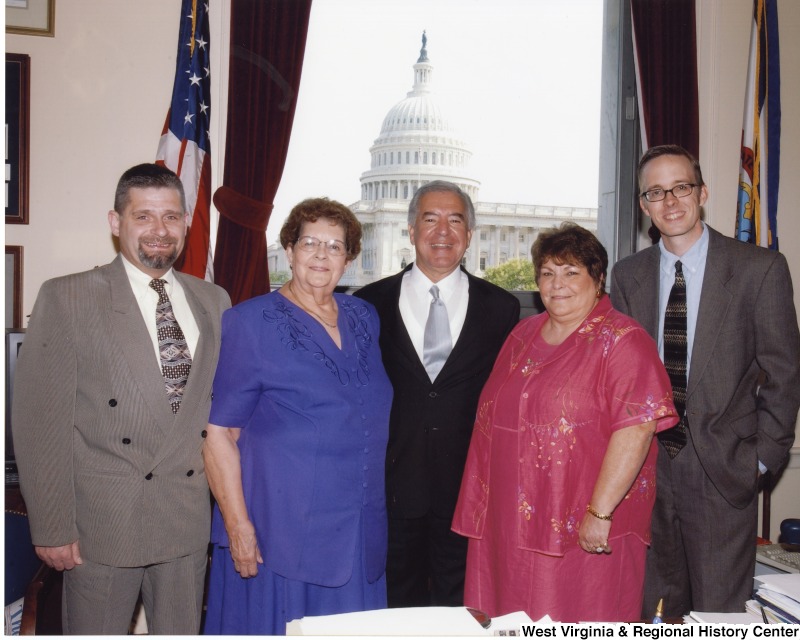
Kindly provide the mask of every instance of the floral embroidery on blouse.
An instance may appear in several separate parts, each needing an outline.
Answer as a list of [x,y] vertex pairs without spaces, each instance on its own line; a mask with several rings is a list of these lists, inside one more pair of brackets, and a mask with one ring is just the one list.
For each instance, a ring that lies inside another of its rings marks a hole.
[[577,439],[576,429],[581,426],[570,414],[568,409],[569,405],[565,400],[562,407],[560,415],[549,422],[541,424],[529,423],[524,417],[520,416],[521,422],[529,426],[531,431],[536,435],[535,439],[531,440],[530,444],[538,447],[535,466],[548,472],[553,465],[558,466],[569,462],[571,458],[570,452],[574,449]]
[[[603,324],[606,315],[600,315],[588,321],[579,331],[579,335],[587,336],[590,342],[597,340],[603,345],[602,357],[607,358],[611,349],[619,339],[635,328],[633,326],[615,327]],[[596,324],[602,324],[598,332],[596,329]]]
[[530,521],[532,515],[535,511],[535,507],[528,503],[526,495],[524,492],[519,492],[519,507],[518,511],[522,514],[526,521]]
[[[307,325],[294,315],[295,309],[279,299],[275,304],[274,310],[263,310],[263,317],[267,322],[276,323],[281,336],[281,342],[291,350],[300,350],[311,353],[312,357],[319,361],[345,386],[350,384],[350,376],[347,371],[338,367],[334,360],[327,355],[322,347],[314,338]],[[369,382],[370,375],[367,359],[368,350],[373,340],[368,331],[366,321],[368,310],[361,305],[357,305],[349,301],[342,301],[340,307],[345,313],[347,322],[355,335],[358,367],[357,376],[360,383],[365,384]]]
[[641,424],[663,418],[672,414],[672,392],[670,391],[663,395],[660,400],[655,400],[652,394],[647,395],[643,401],[638,403],[634,402],[628,402],[619,398],[614,399],[624,404],[628,415],[640,417]]
[[522,375],[527,377],[527,376],[540,373],[542,364],[545,360],[535,360],[535,361],[530,358],[528,358],[525,364],[521,370]]
[[578,517],[574,511],[568,514],[563,520],[551,519],[551,526],[557,535],[556,543],[562,543],[575,538],[578,533]]
[[478,407],[474,429],[491,440],[491,429],[492,423],[491,419],[493,415],[492,407],[494,403],[492,400],[484,402]]
[[346,320],[354,334],[355,338],[358,366],[357,375],[360,383],[365,385],[369,383],[370,374],[368,362],[368,355],[369,349],[372,344],[372,337],[368,330],[367,323],[367,319],[369,315],[368,309],[364,306],[360,304],[355,304],[349,300],[340,301],[339,307],[344,310],[346,316]]

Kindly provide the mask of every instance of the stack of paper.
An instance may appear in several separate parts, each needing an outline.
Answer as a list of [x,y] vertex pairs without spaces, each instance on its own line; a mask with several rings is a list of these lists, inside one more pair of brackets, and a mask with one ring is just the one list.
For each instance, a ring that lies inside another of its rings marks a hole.
[[290,622],[287,626],[287,635],[336,636],[471,636],[516,635],[523,624],[533,624],[532,620],[522,611],[491,619],[490,629],[483,628],[468,611],[465,607],[422,607],[420,608],[397,608],[324,616],[309,616]]
[[748,611],[739,613],[721,613],[692,611],[683,618],[684,624],[713,623],[738,624],[747,624],[760,623],[764,620],[759,612],[752,612]]
[[754,594],[755,601],[763,607],[765,613],[770,621],[796,624],[800,624],[800,574],[789,573],[785,574],[775,574],[756,576],[756,590]]

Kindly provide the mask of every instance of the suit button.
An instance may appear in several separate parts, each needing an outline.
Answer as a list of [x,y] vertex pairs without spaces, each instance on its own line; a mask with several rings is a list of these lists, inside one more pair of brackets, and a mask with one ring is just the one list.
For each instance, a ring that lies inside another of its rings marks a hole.
[[108,401],[108,405],[113,408],[117,406],[117,400],[112,398]]
[[201,435],[202,438],[206,438],[207,436],[207,430],[203,429],[205,430],[202,430]]
[[438,397],[438,393],[434,391],[433,391],[429,393],[429,397],[431,398],[435,398]]
[[153,478],[153,474],[152,473],[148,473],[145,477],[146,480],[151,480]]
[[214,397],[214,393],[212,392],[210,395],[210,398],[213,402]]
[[122,443],[126,445],[130,444],[131,442],[130,438],[126,438],[128,437],[122,439]]
[[194,470],[190,470],[186,473],[187,477],[190,477],[194,474]]

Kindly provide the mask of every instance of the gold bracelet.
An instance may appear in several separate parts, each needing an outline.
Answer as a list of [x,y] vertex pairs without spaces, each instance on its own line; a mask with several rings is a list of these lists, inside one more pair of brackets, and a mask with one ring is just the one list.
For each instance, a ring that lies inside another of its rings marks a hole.
[[613,521],[613,515],[602,514],[598,512],[589,504],[586,508],[586,511],[593,516],[598,519],[606,521]]

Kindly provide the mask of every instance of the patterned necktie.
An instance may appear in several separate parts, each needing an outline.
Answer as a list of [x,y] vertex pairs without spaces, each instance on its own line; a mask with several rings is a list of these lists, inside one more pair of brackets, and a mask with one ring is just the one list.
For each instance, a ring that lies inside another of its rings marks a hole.
[[423,363],[431,381],[434,381],[443,367],[452,349],[452,344],[449,321],[446,306],[439,296],[439,286],[433,285],[429,290],[433,298],[425,328],[423,352]]
[[182,397],[188,378],[192,362],[190,350],[182,330],[175,317],[171,302],[165,291],[166,280],[154,279],[148,285],[158,293],[159,298],[156,310],[156,324],[161,364],[168,399],[171,405],[173,414],[177,414],[181,403]]
[[681,261],[676,261],[675,266],[675,281],[670,293],[665,313],[663,338],[664,364],[670,379],[673,392],[674,404],[681,421],[673,428],[660,432],[658,436],[672,459],[676,456],[687,442],[688,421],[685,414],[685,408],[687,384],[687,313],[686,286]]

